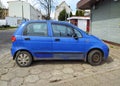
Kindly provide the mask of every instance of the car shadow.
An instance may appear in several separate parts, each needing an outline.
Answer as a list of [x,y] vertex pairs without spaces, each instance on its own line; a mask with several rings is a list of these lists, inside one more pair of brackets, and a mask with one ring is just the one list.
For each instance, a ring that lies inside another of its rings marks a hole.
[[62,65],[67,64],[88,64],[82,60],[40,60],[38,61],[34,61],[32,65],[30,66],[43,65],[49,65],[60,64],[64,64]]
[[[64,65],[65,64],[82,64],[80,65],[85,64],[91,65],[89,63],[82,60],[39,60],[37,61],[33,61],[33,64],[30,66],[43,65],[49,65],[60,64]],[[101,65],[106,64],[106,63],[109,64],[113,62],[114,61],[112,57],[110,55],[107,60],[103,61]]]
[[108,58],[108,59],[105,60],[101,63],[103,64],[107,63],[108,64],[112,63],[114,60],[110,55]]

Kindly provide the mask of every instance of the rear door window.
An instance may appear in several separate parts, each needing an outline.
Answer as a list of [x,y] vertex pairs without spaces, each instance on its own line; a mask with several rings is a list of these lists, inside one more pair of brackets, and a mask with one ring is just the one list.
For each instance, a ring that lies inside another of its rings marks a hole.
[[46,23],[31,23],[29,24],[28,24],[24,30],[23,35],[30,36],[48,36],[48,32],[47,25]]

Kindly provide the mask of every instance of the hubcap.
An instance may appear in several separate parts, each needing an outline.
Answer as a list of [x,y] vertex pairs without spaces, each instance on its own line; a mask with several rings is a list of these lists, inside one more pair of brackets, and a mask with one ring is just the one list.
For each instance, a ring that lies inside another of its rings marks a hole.
[[21,54],[23,53],[19,54],[18,58],[17,59],[17,60],[20,65],[27,65],[29,63],[29,59],[30,60],[28,55],[26,54]]
[[100,55],[97,53],[96,52],[93,56],[92,60],[94,60],[92,61],[96,63],[100,61]]

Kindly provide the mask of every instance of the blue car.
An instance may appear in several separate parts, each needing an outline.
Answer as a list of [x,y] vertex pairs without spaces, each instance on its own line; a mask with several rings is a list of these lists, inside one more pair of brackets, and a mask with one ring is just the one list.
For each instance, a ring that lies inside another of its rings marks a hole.
[[90,35],[83,31],[77,27],[69,23],[60,21],[44,20],[38,21],[28,21],[20,25],[13,35],[11,39],[12,40],[12,44],[11,51],[13,58],[20,67],[26,67],[31,65],[33,61],[38,60],[61,60],[83,60],[91,64],[92,65],[97,65],[101,64],[102,61],[108,58],[109,53],[109,49],[108,47],[103,41],[92,35]]

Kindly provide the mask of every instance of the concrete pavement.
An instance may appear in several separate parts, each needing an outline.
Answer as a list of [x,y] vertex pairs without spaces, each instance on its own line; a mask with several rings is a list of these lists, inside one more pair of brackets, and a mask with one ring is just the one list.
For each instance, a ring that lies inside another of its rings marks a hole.
[[15,30],[16,29],[11,29],[7,30],[0,30],[0,60],[2,56],[3,58],[4,54],[11,52],[10,51],[11,43],[11,37],[13,33]]
[[63,83],[57,83],[50,85],[53,86],[120,86],[120,68],[114,70],[101,73],[94,74],[89,76],[84,77],[80,78],[82,77],[75,78],[71,80],[62,82]]
[[83,86],[81,85],[86,86],[118,86],[120,83],[120,74],[119,76],[120,70],[120,47],[109,45],[110,47],[110,54],[109,59],[102,63],[102,65],[96,66],[92,66],[82,61],[40,61],[34,62],[32,66],[23,68],[17,66],[15,62],[16,61],[13,61],[9,51],[4,55],[0,57],[0,86]]

